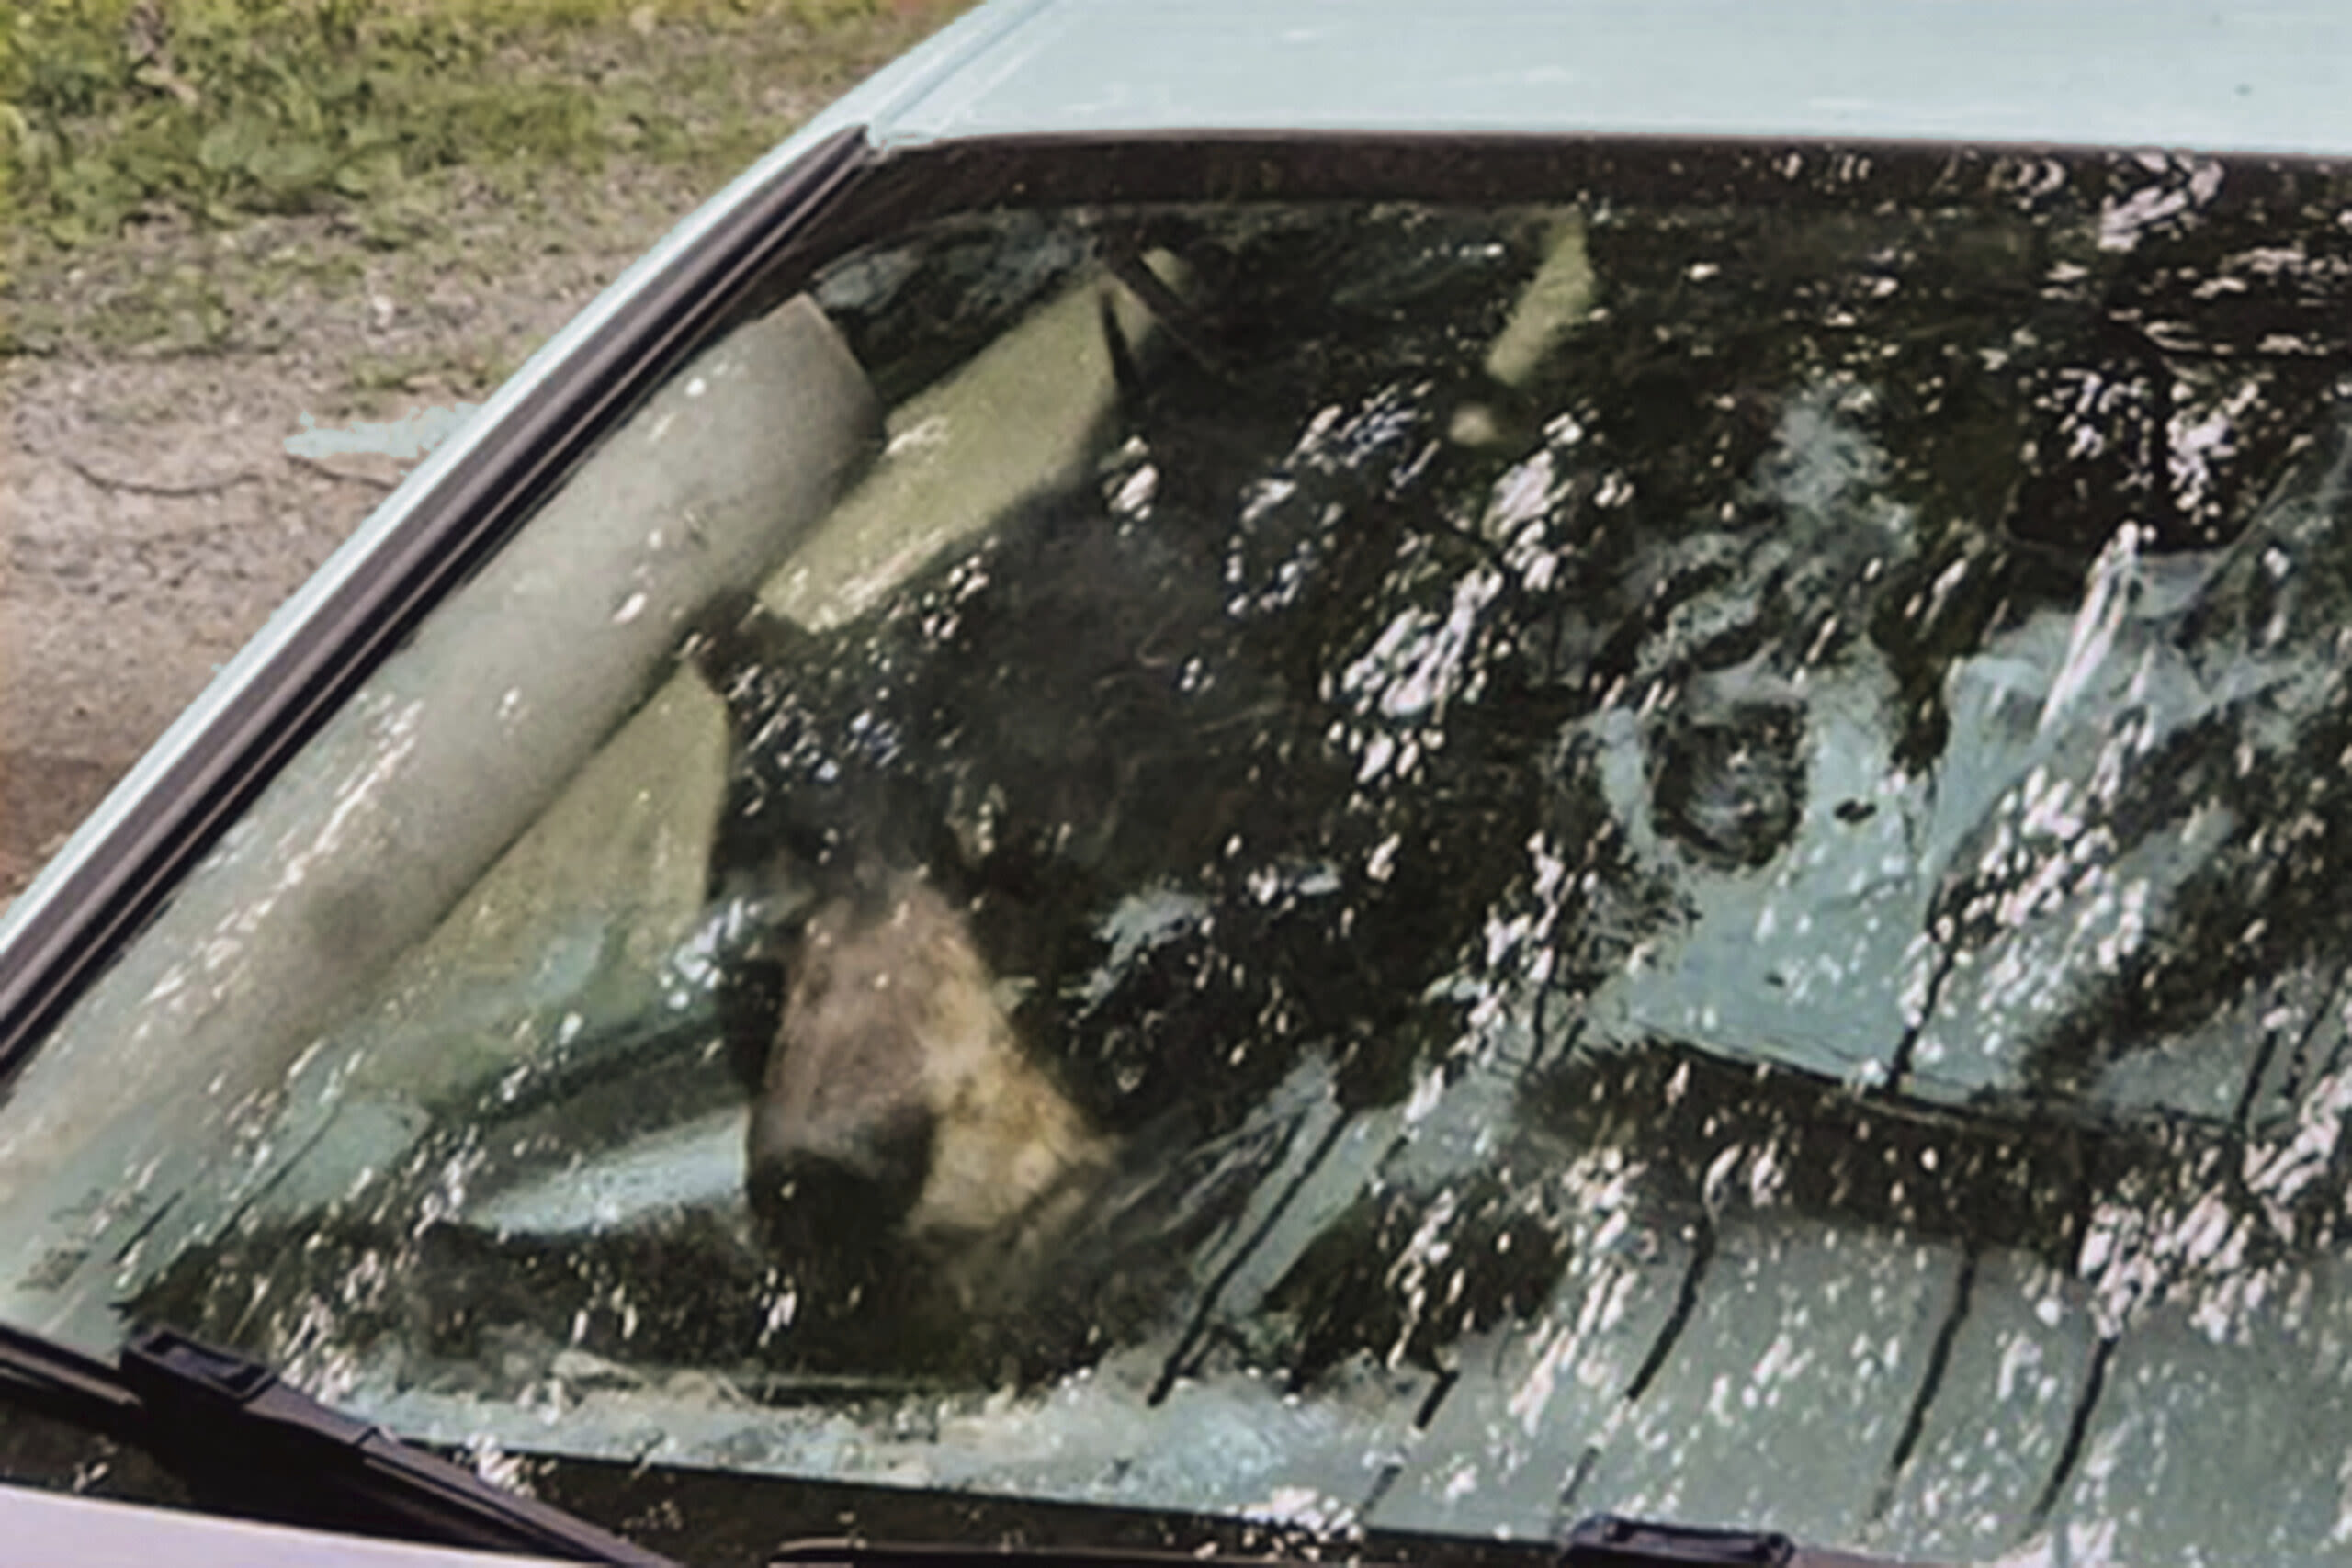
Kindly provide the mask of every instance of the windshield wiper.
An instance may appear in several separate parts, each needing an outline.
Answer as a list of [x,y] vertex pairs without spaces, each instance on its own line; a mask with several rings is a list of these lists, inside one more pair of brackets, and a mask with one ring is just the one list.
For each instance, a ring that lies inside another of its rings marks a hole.
[[279,1522],[475,1549],[639,1568],[677,1568],[672,1562],[553,1507],[493,1487],[462,1467],[404,1443],[380,1427],[341,1413],[294,1388],[261,1364],[160,1327],[133,1335],[113,1367],[39,1336],[0,1324],[0,1388],[145,1452],[183,1480],[209,1505]]
[[[1525,1543],[1515,1550],[1481,1542],[1481,1557],[1490,1562],[1499,1551],[1541,1568],[1899,1568],[1890,1560],[1799,1546],[1784,1534],[1660,1524],[1602,1515],[1583,1520],[1559,1544]],[[1079,1547],[989,1547],[826,1540],[788,1544],[770,1559],[770,1568],[1264,1568],[1285,1562],[1284,1557],[1204,1556],[1187,1552]],[[1379,1551],[1345,1559],[1364,1568],[1380,1568]]]

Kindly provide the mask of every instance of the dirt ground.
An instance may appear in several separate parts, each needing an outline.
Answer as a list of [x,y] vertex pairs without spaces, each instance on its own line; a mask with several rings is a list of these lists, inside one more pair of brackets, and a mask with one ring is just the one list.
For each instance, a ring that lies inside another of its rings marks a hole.
[[[480,399],[644,248],[721,183],[726,171],[617,156],[595,169],[517,165],[449,171],[374,209],[255,220],[224,230],[164,217],[102,244],[61,249],[28,243],[8,300],[21,351],[0,367],[0,898],[16,893],[210,676],[385,496],[407,465],[378,455],[300,459],[284,449],[306,415],[327,426]],[[822,49],[684,26],[619,36],[614,51],[662,53],[664,82],[688,82],[714,122],[724,111],[780,137],[846,85],[958,7],[915,4],[890,7]],[[613,70],[588,39],[582,69]]]

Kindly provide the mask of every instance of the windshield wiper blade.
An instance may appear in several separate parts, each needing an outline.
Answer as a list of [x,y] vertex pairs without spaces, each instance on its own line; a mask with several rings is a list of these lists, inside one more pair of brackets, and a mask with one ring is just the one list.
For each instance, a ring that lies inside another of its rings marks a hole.
[[1805,1562],[1789,1537],[1776,1532],[1754,1532],[1665,1525],[1603,1515],[1591,1517],[1576,1526],[1566,1540],[1562,1561],[1565,1568],[1788,1568]]
[[674,1563],[569,1514],[492,1486],[460,1466],[406,1444],[380,1427],[336,1411],[286,1383],[265,1365],[166,1329],[145,1329],[127,1341],[116,1368],[21,1329],[0,1325],[0,1388],[147,1452],[209,1501],[280,1522],[477,1549],[637,1568],[677,1568]]
[[74,1349],[7,1325],[0,1323],[0,1385],[15,1395],[55,1411],[76,1425],[100,1428],[113,1435],[119,1426],[137,1417],[138,1398],[123,1386],[115,1370]]
[[285,1491],[299,1496],[324,1487],[341,1495],[341,1519],[371,1521],[379,1530],[455,1545],[640,1568],[677,1568],[674,1563],[569,1514],[492,1485],[463,1467],[408,1445],[379,1427],[338,1412],[285,1382],[265,1365],[158,1327],[134,1336],[120,1352],[120,1377],[161,1429],[185,1443],[187,1452],[219,1461],[227,1444],[244,1448],[228,1460],[240,1479],[258,1467]]

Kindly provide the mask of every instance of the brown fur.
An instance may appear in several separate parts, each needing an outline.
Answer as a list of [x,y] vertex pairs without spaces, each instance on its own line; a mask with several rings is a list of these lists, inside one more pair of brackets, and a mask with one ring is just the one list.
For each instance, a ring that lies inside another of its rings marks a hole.
[[749,1135],[753,1175],[812,1159],[870,1169],[898,1128],[924,1127],[922,1169],[892,1237],[948,1265],[946,1281],[969,1307],[987,1281],[1006,1276],[1006,1237],[1033,1253],[1069,1223],[1111,1163],[1111,1145],[1023,1049],[963,914],[930,885],[908,875],[876,897],[843,896],[815,910],[806,926]]

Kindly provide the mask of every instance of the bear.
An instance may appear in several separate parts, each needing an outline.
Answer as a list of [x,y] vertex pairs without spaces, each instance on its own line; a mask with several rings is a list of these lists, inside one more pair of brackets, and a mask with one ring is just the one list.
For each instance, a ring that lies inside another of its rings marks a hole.
[[[1198,1240],[1234,1215],[1272,1155],[1227,1158],[1274,1088],[1307,1060],[1327,1063],[1346,1107],[1401,1101],[1422,1059],[1456,1041],[1464,1003],[1442,992],[1507,888],[1526,879],[1561,703],[1521,677],[1521,627],[1487,601],[1523,598],[1414,490],[1469,477],[1441,446],[1446,400],[1374,382],[1348,409],[1260,425],[1255,447],[1192,441],[1180,416],[1127,443],[1087,489],[1035,501],[978,542],[948,553],[860,620],[815,633],[738,594],[713,604],[692,640],[695,663],[728,706],[734,750],[708,879],[713,903],[743,910],[720,1001],[729,1054],[752,1099],[746,1190],[757,1233],[796,1301],[788,1357],[821,1365],[1012,1364],[1029,1375],[1071,1366],[1165,1307]],[[1271,471],[1283,489],[1261,505],[1233,503]],[[1467,614],[1469,647],[1446,631]]]

